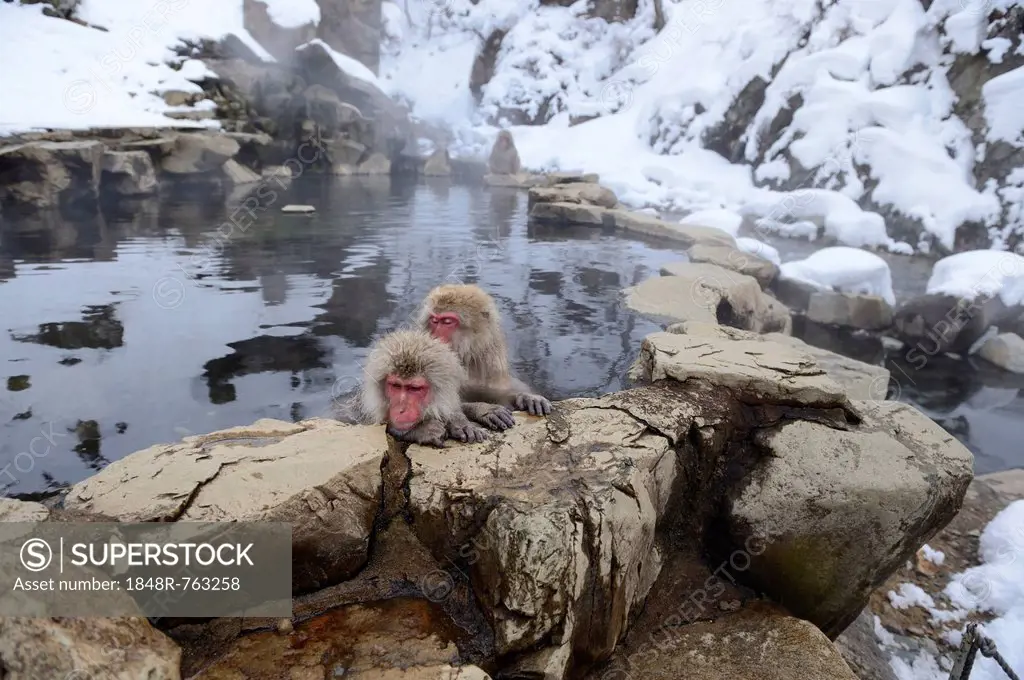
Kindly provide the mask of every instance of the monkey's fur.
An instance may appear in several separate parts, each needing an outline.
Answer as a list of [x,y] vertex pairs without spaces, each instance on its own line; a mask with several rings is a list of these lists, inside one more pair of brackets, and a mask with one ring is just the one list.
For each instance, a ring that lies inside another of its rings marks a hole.
[[[360,409],[367,422],[388,423],[388,433],[399,440],[441,447],[446,436],[465,442],[480,442],[487,438],[487,432],[469,422],[463,411],[459,391],[469,376],[449,347],[426,332],[418,330],[401,330],[387,334],[378,341],[368,356],[360,399]],[[384,387],[387,377],[392,374],[404,380],[422,376],[431,386],[431,397],[418,424],[410,430],[398,433],[388,422],[389,406]]]
[[521,162],[511,134],[508,130],[501,130],[489,155],[488,166],[490,173],[495,175],[518,174],[521,169]]
[[496,404],[509,408],[526,411],[534,415],[547,415],[551,409],[550,401],[534,392],[524,383],[512,374],[509,362],[507,346],[501,325],[499,311],[493,298],[479,286],[468,284],[445,284],[430,290],[417,315],[418,328],[429,329],[430,315],[454,311],[460,317],[460,326],[452,339],[451,347],[468,374],[468,382],[463,385],[462,394],[466,415],[474,421],[489,425],[476,417],[473,408],[479,403]]

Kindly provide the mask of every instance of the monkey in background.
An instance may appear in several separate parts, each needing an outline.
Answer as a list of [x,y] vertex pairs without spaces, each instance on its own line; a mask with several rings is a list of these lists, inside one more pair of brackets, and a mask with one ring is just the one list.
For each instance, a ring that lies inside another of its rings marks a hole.
[[450,348],[426,332],[418,330],[401,330],[387,334],[378,341],[368,356],[359,404],[364,419],[377,423],[386,423],[388,434],[401,441],[442,447],[446,436],[463,442],[478,443],[488,438],[487,432],[469,421],[463,411],[460,390],[469,376]]
[[525,411],[533,415],[548,415],[551,411],[551,402],[543,396],[536,394],[524,383],[511,374],[507,346],[501,326],[499,313],[494,299],[480,287],[472,284],[445,284],[430,290],[417,315],[417,326],[450,346],[469,375],[462,391],[467,417],[481,423],[473,410],[476,404],[497,404],[506,408]]
[[488,167],[491,174],[498,175],[519,174],[521,167],[521,162],[511,134],[508,130],[501,130],[492,148],[488,161]]

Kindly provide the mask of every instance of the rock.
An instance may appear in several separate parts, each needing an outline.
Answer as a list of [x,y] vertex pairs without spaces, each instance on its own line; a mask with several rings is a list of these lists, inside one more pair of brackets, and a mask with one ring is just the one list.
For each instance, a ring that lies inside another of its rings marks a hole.
[[913,347],[907,354],[914,353],[926,361],[926,357],[948,352],[963,355],[979,340],[991,324],[995,302],[980,298],[971,302],[951,295],[925,295],[909,300],[897,308],[893,316],[893,326],[895,334],[905,344]]
[[383,153],[378,152],[373,154],[359,165],[355,174],[364,175],[389,175],[391,171],[391,163]]
[[889,662],[889,655],[882,649],[874,630],[874,618],[869,609],[865,608],[852,624],[835,639],[835,646],[859,680],[898,680]]
[[359,61],[374,73],[378,73],[382,32],[382,0],[365,0],[355,3],[344,0],[318,0],[321,10],[321,20],[317,28],[317,36],[330,46]]
[[240,148],[238,142],[224,135],[193,134],[181,134],[175,138],[173,150],[160,161],[161,169],[165,172],[177,175],[204,173],[219,169],[237,154]]
[[754,277],[763,288],[767,288],[778,274],[779,268],[773,263],[756,255],[726,245],[697,243],[686,252],[690,262],[712,264],[739,273]]
[[13,522],[38,522],[45,521],[49,515],[49,510],[40,503],[18,500],[4,497],[0,497],[0,523]]
[[343,102],[335,92],[319,83],[308,87],[291,102],[292,114],[296,121],[311,121],[316,124],[322,135],[328,139],[343,137],[370,147],[375,143],[373,121],[365,117],[359,108],[349,103]]
[[[444,621],[426,600],[405,599],[375,604],[353,604],[332,611],[299,625],[288,636],[274,632],[259,632],[234,641],[217,659],[192,676],[190,680],[307,680],[340,677],[364,680],[489,680],[489,676],[475,666],[459,664],[459,652],[455,644],[447,639]],[[341,655],[332,652],[343,649],[345,653]]]
[[811,345],[796,337],[778,333],[761,334],[713,324],[693,322],[671,324],[666,330],[670,333],[684,334],[719,340],[746,340],[778,343],[792,347],[811,357],[830,378],[840,385],[851,400],[884,400],[887,396],[890,379],[890,371],[884,367],[866,363]]
[[101,163],[102,174],[101,179],[101,185],[104,191],[110,191],[121,196],[129,196],[148,195],[154,193],[158,190],[158,183],[154,167],[150,155],[143,151],[106,151],[103,155]]
[[0,617],[0,665],[5,671],[4,680],[37,680],[45,678],[104,680],[181,680],[179,670],[181,651],[176,644],[162,633],[154,629],[145,618],[54,618]]
[[282,207],[281,212],[284,213],[310,214],[316,212],[316,208],[314,206],[306,205],[300,205],[290,204]]
[[1010,372],[1019,374],[1024,372],[1024,339],[1014,333],[1003,333],[988,339],[982,346],[979,353],[982,358]]
[[330,161],[333,174],[342,175],[348,175],[355,174],[356,169],[366,155],[368,147],[349,139],[338,139],[325,142],[328,157]]
[[536,186],[544,186],[547,182],[545,175],[526,173],[519,173],[514,175],[506,174],[489,174],[484,175],[483,181],[489,186],[521,188],[530,188]]
[[536,203],[565,203],[591,205],[608,208],[613,208],[618,204],[618,200],[614,192],[598,184],[597,183],[562,183],[547,187],[534,187],[529,189],[528,198],[528,205],[531,209]]
[[[295,424],[263,418],[250,427],[239,427],[205,436],[186,437],[179,445],[157,445],[115,462],[96,475],[73,486],[65,501],[66,508],[109,515],[125,522],[160,521],[287,521],[293,524],[293,584],[298,592],[325,587],[353,575],[366,562],[371,529],[380,501],[380,460],[387,447],[382,427],[346,427],[335,421],[311,420]],[[253,456],[253,446],[258,446],[259,456]]]
[[725,341],[704,336],[659,332],[648,335],[642,343],[640,353],[630,370],[630,379],[648,382],[670,379],[681,382],[692,379],[703,380],[720,387],[734,390],[739,400],[745,403],[794,402],[823,409],[840,408],[855,413],[845,389],[827,374],[810,355],[790,346],[755,340],[737,340]]
[[221,168],[225,178],[230,185],[234,186],[245,185],[255,183],[260,181],[261,177],[249,168],[238,163],[232,159],[228,159]]
[[595,184],[599,183],[599,175],[596,173],[574,172],[556,172],[545,175],[548,186],[556,186],[561,184],[580,183],[591,183]]
[[630,645],[607,667],[589,676],[590,680],[613,679],[675,680],[685,678],[700,678],[704,680],[789,680],[802,677],[817,680],[858,680],[834,645],[811,623],[762,606],[720,616],[713,621],[701,622],[651,633],[645,645]]
[[534,204],[529,213],[530,218],[550,223],[565,223],[576,225],[614,227],[614,222],[612,217],[608,215],[606,210],[597,206],[581,203],[552,203],[545,202]]
[[446,148],[440,148],[431,155],[426,161],[423,168],[423,174],[426,176],[449,176],[453,173],[448,152]]
[[293,179],[291,170],[286,166],[265,166],[261,173],[261,177],[266,180],[272,181],[280,187],[285,188],[290,185]]
[[[735,490],[727,514],[728,530],[736,546],[751,541],[766,547],[760,555],[751,556],[750,577],[777,601],[784,602],[793,614],[812,622],[833,639],[853,621],[874,589],[957,514],[972,477],[973,456],[949,434],[910,405],[894,401],[876,402],[853,402],[864,421],[845,431],[810,421],[788,422],[758,431],[754,440],[766,453]],[[681,366],[680,355],[670,357],[673,366]]]
[[96,203],[101,173],[101,164],[105,148],[100,141],[78,141],[56,142],[41,141],[4,147],[0,147],[0,207],[42,209]]
[[891,326],[893,313],[892,309],[882,297],[827,291],[816,291],[811,294],[806,314],[808,319],[817,323],[866,330],[881,330]]
[[791,332],[792,325],[788,310],[777,301],[764,293],[754,278],[712,265],[684,262],[665,265],[661,270],[663,276],[646,280],[637,286],[626,289],[627,305],[633,310],[649,316],[674,322],[694,321],[720,324],[758,332]]

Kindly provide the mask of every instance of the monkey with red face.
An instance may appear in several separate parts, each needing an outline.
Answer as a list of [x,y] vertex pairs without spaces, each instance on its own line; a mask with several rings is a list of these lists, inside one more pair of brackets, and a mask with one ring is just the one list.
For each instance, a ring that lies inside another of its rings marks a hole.
[[[477,410],[495,404],[510,409],[525,411],[533,415],[548,415],[551,411],[551,402],[543,396],[533,393],[527,385],[513,375],[509,364],[507,347],[501,326],[499,313],[493,298],[479,286],[468,284],[447,284],[436,287],[429,292],[417,315],[417,325],[451,347],[468,373],[468,383],[463,387],[464,411],[470,419],[492,427],[488,421],[482,420]],[[497,415],[491,412],[491,420],[501,417],[502,421],[511,425],[501,412]]]
[[469,421],[463,411],[460,390],[468,377],[457,356],[443,343],[420,330],[403,330],[390,333],[379,340],[368,356],[360,398],[360,406],[365,419],[377,423],[386,423],[388,433],[398,440],[441,447],[446,436],[464,442],[481,442],[488,437],[487,432]]

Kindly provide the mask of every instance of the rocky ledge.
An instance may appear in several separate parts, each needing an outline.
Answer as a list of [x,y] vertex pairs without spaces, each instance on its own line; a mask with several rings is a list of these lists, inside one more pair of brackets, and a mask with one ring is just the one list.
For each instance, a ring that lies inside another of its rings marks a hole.
[[[124,667],[103,669],[95,678],[285,678],[338,676],[371,678],[638,677],[788,678],[799,672],[822,678],[855,678],[831,641],[858,617],[873,591],[958,513],[972,475],[973,457],[962,445],[910,405],[870,398],[870,385],[883,377],[782,335],[761,334],[693,322],[647,337],[631,371],[636,386],[604,397],[564,400],[545,419],[517,414],[517,426],[481,444],[406,448],[387,438],[381,428],[318,419],[292,423],[271,420],[147,449],[116,462],[70,489],[59,511],[131,521],[282,520],[293,523],[293,620],[227,619],[185,624],[107,621],[108,633],[123,625],[136,627]],[[96,633],[65,620],[5,620],[0,663],[29,677],[51,677],[87,666]],[[39,517],[58,510],[12,501],[0,515]],[[757,640],[757,665],[745,647]]]

